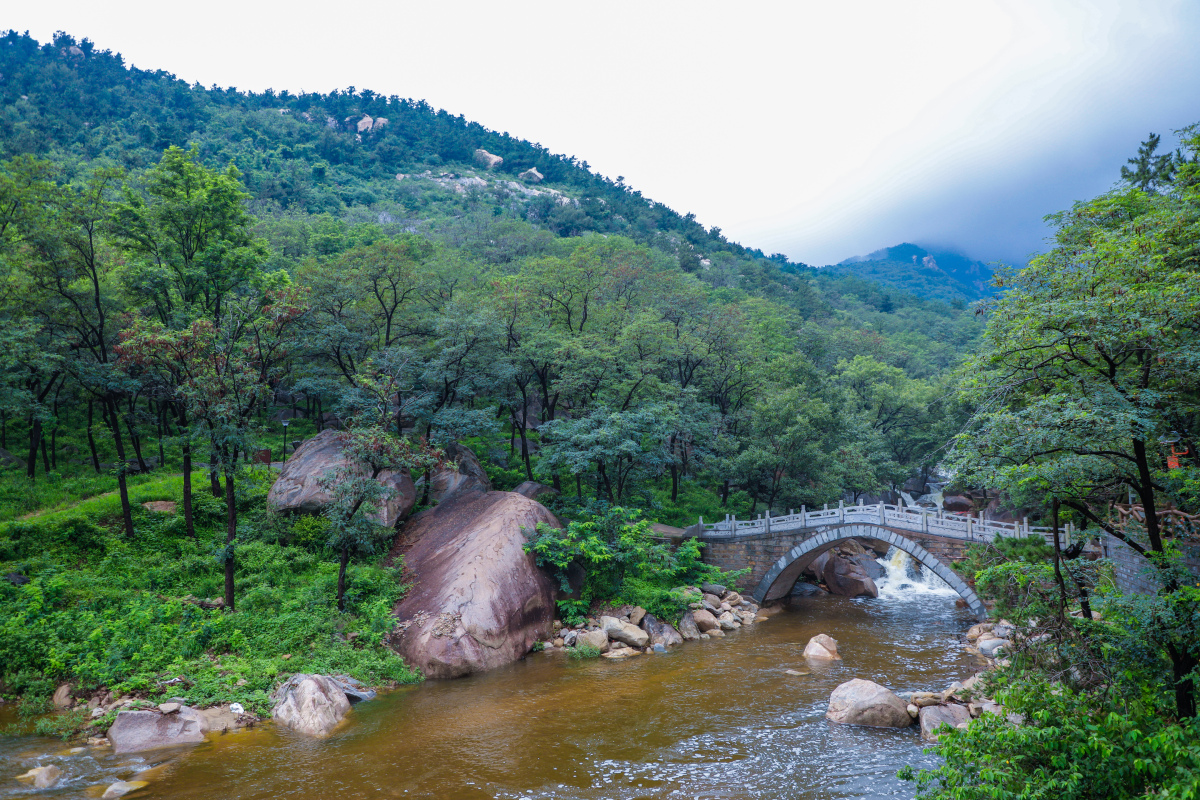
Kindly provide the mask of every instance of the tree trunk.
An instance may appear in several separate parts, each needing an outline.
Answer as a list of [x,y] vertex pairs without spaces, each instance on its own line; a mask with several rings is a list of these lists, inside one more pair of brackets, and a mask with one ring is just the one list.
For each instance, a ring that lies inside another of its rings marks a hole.
[[1067,603],[1067,596],[1065,584],[1061,571],[1060,554],[1059,500],[1055,497],[1052,502],[1052,515],[1053,545],[1054,549],[1053,562],[1055,578],[1060,590],[1059,617],[1061,622],[1065,618],[1065,611]]
[[223,496],[223,492],[217,470],[217,455],[215,451],[210,452],[209,473],[211,488],[214,497],[219,498]]
[[40,447],[44,468],[44,472],[48,475],[51,471],[51,463],[48,451],[46,438],[43,436],[40,443]]
[[88,404],[87,431],[87,438],[90,452],[95,472],[99,474],[101,470],[98,455],[97,448],[93,433],[94,401],[89,399]]
[[183,492],[182,496],[185,525],[187,534],[190,538],[195,539],[192,493],[192,459],[190,442],[185,439],[182,448]]
[[27,471],[27,478],[34,479],[36,472],[36,462],[42,431],[42,425],[41,421],[31,414],[30,418],[29,441],[29,449],[26,463]]
[[677,502],[678,496],[679,478],[678,467],[673,463],[670,467],[671,477],[671,502]]
[[225,469],[225,494],[227,513],[227,533],[224,568],[224,593],[225,607],[231,612],[235,611],[234,582],[235,559],[233,552],[233,546],[236,535],[237,515],[233,476],[231,469]]
[[[144,474],[149,471],[141,453],[140,440],[133,428],[127,416],[125,420],[127,430],[130,435],[132,444],[138,464],[140,472]],[[133,401],[130,399],[131,411],[133,410]]]
[[341,551],[337,587],[337,604],[339,612],[345,612],[345,602],[344,598],[345,590],[345,579],[349,557],[349,542],[344,542]]
[[1168,643],[1167,648],[1172,664],[1177,715],[1181,719],[1190,719],[1197,715],[1194,678],[1191,677],[1197,666],[1197,660],[1186,649],[1181,650]]
[[126,473],[127,464],[123,439],[121,435],[116,402],[111,395],[106,398],[106,407],[110,421],[110,426],[117,455],[117,472],[118,484],[126,535],[132,539],[134,533],[131,509],[128,491]]

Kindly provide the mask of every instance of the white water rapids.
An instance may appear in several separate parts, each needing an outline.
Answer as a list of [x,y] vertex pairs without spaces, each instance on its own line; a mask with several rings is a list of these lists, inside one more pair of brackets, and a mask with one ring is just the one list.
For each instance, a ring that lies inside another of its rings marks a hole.
[[884,569],[886,574],[875,581],[879,594],[879,598],[891,601],[908,601],[927,596],[936,596],[957,597],[957,592],[932,571],[911,557],[907,552],[892,546],[885,557],[876,560]]

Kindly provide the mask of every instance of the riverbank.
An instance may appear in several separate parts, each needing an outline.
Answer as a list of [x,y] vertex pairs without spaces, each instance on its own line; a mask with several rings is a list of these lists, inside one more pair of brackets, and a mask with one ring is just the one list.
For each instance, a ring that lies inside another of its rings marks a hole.
[[[837,684],[867,673],[902,691],[918,691],[970,677],[981,663],[963,650],[961,634],[974,621],[947,597],[915,594],[910,600],[885,602],[829,596],[800,600],[793,609],[724,636],[623,660],[569,658],[566,650],[549,650],[482,675],[402,687],[353,708],[345,728],[318,743],[271,724],[215,737],[191,749],[185,758],[167,763],[150,754],[139,761],[107,755],[87,756],[60,791],[67,800],[83,798],[91,768],[122,779],[152,768],[154,796],[171,800],[201,800],[224,795],[256,800],[286,796],[304,800],[319,800],[333,779],[347,796],[404,794],[462,800],[529,797],[545,800],[630,800],[636,797],[711,796],[718,787],[729,800],[880,798],[909,792],[894,775],[902,765],[936,766],[937,758],[926,755],[916,727],[900,732],[849,729],[824,720],[829,694]],[[819,665],[801,657],[805,642],[820,632],[838,638],[843,661]],[[17,775],[38,761],[16,754],[33,750],[38,740],[8,741],[0,757]],[[47,762],[68,763],[70,758],[53,754],[63,746],[46,742]],[[123,762],[128,773],[113,772]]]

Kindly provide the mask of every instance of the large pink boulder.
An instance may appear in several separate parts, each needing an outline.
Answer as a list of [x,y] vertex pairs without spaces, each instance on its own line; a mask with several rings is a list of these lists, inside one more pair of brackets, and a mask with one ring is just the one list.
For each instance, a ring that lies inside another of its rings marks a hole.
[[522,658],[537,640],[548,638],[554,614],[555,586],[538,568],[532,556],[523,547],[541,521],[560,528],[558,520],[539,503],[514,492],[458,492],[407,522],[391,552],[393,557],[404,556],[406,579],[413,582],[409,594],[394,607],[398,623],[388,643],[429,679],[454,678],[498,667]]
[[[302,443],[293,455],[285,462],[278,478],[268,494],[267,502],[274,509],[316,514],[321,512],[333,499],[320,483],[327,472],[347,467],[347,460],[341,449],[341,440],[344,434],[334,430],[325,430]],[[407,470],[384,470],[378,479],[392,490],[391,497],[384,502],[376,519],[385,526],[392,527],[410,512],[416,500],[416,488]]]

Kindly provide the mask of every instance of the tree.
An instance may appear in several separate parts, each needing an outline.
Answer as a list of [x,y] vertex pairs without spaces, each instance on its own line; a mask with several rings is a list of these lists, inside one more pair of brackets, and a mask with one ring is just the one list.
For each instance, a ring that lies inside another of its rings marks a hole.
[[218,326],[208,319],[198,319],[182,331],[168,330],[161,322],[140,320],[122,333],[118,353],[127,366],[150,366],[176,379],[175,391],[216,457],[225,478],[226,540],[222,556],[225,567],[225,607],[235,610],[234,582],[237,517],[235,478],[239,454],[248,452],[254,442],[256,411],[266,401],[288,355],[297,324],[307,307],[303,291],[287,285],[258,297],[227,299],[223,304],[223,324]]
[[1121,166],[1120,178],[1143,192],[1150,192],[1170,183],[1174,176],[1178,161],[1182,160],[1182,156],[1169,152],[1156,156],[1155,153],[1161,142],[1161,135],[1150,133],[1149,138],[1139,146],[1137,155],[1127,161],[1133,167]]
[[[982,350],[965,366],[964,394],[976,411],[967,430],[958,439],[952,463],[965,479],[1000,489],[1019,502],[1047,503],[1053,498],[1147,557],[1159,569],[1166,592],[1176,591],[1159,519],[1164,489],[1164,463],[1157,439],[1198,419],[1200,401],[1200,269],[1200,167],[1186,163],[1175,184],[1159,195],[1128,188],[1084,203],[1053,217],[1058,227],[1055,247],[1022,270],[1001,272],[999,281],[1007,291],[992,306]],[[1195,716],[1196,647],[1178,647],[1168,642],[1166,648],[1173,666],[1177,708],[1180,716]],[[1145,510],[1145,540],[1110,522],[1107,508],[1132,490]],[[1200,150],[1200,137],[1192,136],[1187,146]]]

